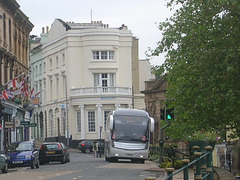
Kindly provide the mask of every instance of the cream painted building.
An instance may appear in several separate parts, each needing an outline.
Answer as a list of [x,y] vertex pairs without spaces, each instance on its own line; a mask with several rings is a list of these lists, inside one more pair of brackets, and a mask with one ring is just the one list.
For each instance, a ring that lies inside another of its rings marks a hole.
[[[34,76],[34,82],[39,85],[41,81],[41,87],[37,90],[42,91],[41,96],[41,107],[35,108],[32,121],[35,121],[38,125],[33,132],[37,133],[41,132],[40,138],[50,138],[66,136],[67,124],[68,121],[70,140],[91,139],[104,138],[104,133],[106,118],[109,112],[117,108],[139,108],[144,107],[144,98],[141,94],[139,88],[139,77],[134,76],[139,76],[138,63],[138,39],[135,38],[130,30],[124,24],[119,28],[111,28],[100,21],[88,23],[83,23],[65,22],[60,19],[56,19],[53,23],[49,31],[47,29],[47,36],[42,44],[41,51],[41,57],[32,55],[31,60],[31,65]],[[135,96],[141,96],[142,100],[138,102],[133,101]],[[38,59],[42,59],[40,65]],[[67,113],[65,112],[67,103]]]

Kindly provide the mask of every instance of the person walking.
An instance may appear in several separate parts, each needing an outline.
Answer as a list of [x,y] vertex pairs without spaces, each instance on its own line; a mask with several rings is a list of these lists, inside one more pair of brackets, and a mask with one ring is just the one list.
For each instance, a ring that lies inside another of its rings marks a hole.
[[94,141],[94,147],[93,145],[94,154],[94,158],[97,158],[98,156],[98,142],[96,141]]

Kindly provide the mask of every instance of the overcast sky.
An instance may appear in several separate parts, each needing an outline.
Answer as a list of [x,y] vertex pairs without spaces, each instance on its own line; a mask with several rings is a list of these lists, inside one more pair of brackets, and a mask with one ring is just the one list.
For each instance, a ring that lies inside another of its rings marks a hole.
[[[34,28],[30,34],[40,35],[42,28],[47,26],[51,27],[51,25],[56,18],[60,18],[64,21],[73,21],[76,23],[86,23],[91,22],[91,16],[93,21],[101,21],[105,24],[109,24],[109,27],[119,27],[123,24],[125,24],[139,40],[139,59],[146,59],[145,52],[149,47],[153,48],[156,47],[156,43],[161,39],[161,33],[157,26],[159,22],[164,21],[173,14],[166,6],[167,0],[17,0],[20,6],[20,9],[28,16],[30,21],[34,24]],[[158,65],[162,64],[164,60],[164,56],[162,55],[150,61],[152,65]]]

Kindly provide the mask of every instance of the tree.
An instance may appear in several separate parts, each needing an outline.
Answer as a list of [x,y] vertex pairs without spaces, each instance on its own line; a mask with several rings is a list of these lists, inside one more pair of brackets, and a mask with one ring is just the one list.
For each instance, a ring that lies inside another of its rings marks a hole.
[[[168,128],[170,133],[185,136],[189,136],[192,132],[200,130],[216,130],[223,133],[227,130],[232,130],[232,135],[240,136],[240,113],[239,109],[240,105],[240,42],[240,0],[170,0],[168,6],[172,8],[178,7],[174,15],[165,21],[159,24],[159,28],[163,33],[163,38],[158,42],[158,46],[149,53],[156,56],[160,53],[166,53],[166,59],[163,66],[168,73],[168,80],[169,86],[166,94],[167,98],[174,98],[174,113],[177,118],[172,122],[172,126]],[[175,132],[180,130],[182,133]]]

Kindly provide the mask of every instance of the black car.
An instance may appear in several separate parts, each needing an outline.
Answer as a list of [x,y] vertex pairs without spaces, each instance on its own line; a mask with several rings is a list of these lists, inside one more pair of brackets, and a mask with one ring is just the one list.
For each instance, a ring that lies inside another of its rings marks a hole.
[[57,142],[46,142],[41,145],[39,153],[39,158],[40,164],[41,164],[58,161],[62,163],[63,164],[69,162],[70,162],[70,155],[67,145],[66,147],[63,143]]
[[89,153],[93,152],[93,146],[95,141],[97,141],[100,149],[102,154],[103,152],[104,154],[104,140],[84,140],[80,142],[78,148],[81,152],[85,153]]

